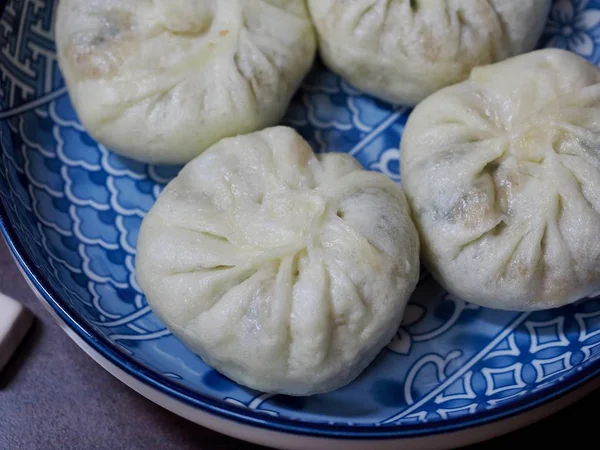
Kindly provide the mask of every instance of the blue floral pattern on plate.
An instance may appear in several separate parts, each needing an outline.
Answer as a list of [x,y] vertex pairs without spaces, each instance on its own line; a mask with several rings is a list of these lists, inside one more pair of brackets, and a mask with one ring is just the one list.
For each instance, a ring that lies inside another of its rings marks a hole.
[[[555,389],[557,385],[600,363],[600,299],[592,298],[557,310],[527,313],[493,311],[467,303],[444,292],[424,271],[399,333],[377,359],[354,383],[333,393],[306,398],[274,396],[242,388],[214,371],[176,340],[150,310],[135,278],[135,258],[137,235],[142,219],[166,184],[178,173],[179,167],[151,166],[128,160],[97,144],[81,126],[71,105],[56,61],[51,29],[56,3],[42,0],[9,0],[0,21],[0,101],[0,197],[6,218],[39,276],[60,295],[57,300],[73,310],[76,321],[105,339],[110,350],[126,356],[130,364],[184,389],[191,397],[216,401],[222,408],[263,414],[266,420],[290,419],[303,424],[401,430],[426,423],[439,425],[479,417],[495,409],[518,404]],[[380,102],[362,94],[317,63],[290,107],[284,123],[294,127],[319,151],[345,152],[354,155],[367,169],[379,171],[400,182],[398,144],[410,110]],[[539,45],[567,48],[597,63],[600,59],[600,1],[558,0],[553,6],[546,33]]]

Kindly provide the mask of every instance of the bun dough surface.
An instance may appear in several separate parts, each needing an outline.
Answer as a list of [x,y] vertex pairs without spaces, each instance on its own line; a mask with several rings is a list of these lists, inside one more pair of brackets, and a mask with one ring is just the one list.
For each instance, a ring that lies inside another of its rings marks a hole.
[[166,188],[141,225],[137,254],[137,278],[152,308],[177,337],[215,369],[242,385],[264,392],[305,395],[331,391],[352,381],[390,341],[400,324],[406,304],[419,279],[419,239],[402,190],[385,175],[364,170],[350,155],[331,153],[316,156],[303,138],[290,128],[276,127],[244,136],[225,139],[188,164]]
[[441,90],[421,103],[408,119],[401,146],[401,173],[404,187],[420,234],[424,261],[434,275],[449,291],[466,300],[492,308],[516,310],[534,310],[558,307],[575,301],[596,291],[600,285],[600,69],[575,54],[561,50],[548,49],[534,52],[474,70],[467,81]]
[[59,62],[75,109],[90,135],[115,152],[144,162],[178,164],[185,163],[222,138],[250,132],[274,125],[281,120],[293,95],[312,65],[316,51],[316,40],[305,2],[300,0],[60,0],[55,29]]
[[550,0],[316,0],[307,0],[320,40],[319,50],[325,64],[359,89],[389,102],[412,106],[440,88],[466,79],[473,67],[492,63],[534,49],[543,31],[552,1]]

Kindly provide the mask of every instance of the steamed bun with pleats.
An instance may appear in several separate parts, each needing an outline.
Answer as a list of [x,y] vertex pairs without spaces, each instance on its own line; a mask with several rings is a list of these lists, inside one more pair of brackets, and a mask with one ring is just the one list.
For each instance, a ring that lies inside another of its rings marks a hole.
[[56,31],[58,59],[76,112],[90,135],[116,153],[144,162],[178,164],[186,163],[222,138],[259,130],[279,123],[301,82],[312,66],[316,52],[316,38],[304,0],[60,0],[58,9]]
[[600,69],[574,53],[548,48],[475,69],[468,80],[437,92],[419,105],[409,118],[401,144],[401,171],[403,183],[421,238],[423,260],[437,279],[452,293],[468,301],[492,308],[514,310],[536,310],[560,307],[592,294],[600,288]]
[[353,157],[339,153],[315,154],[298,132],[286,127],[276,127],[238,137],[224,139],[188,164],[165,189],[142,223],[137,250],[137,277],[152,309],[175,335],[209,365],[239,384],[264,392],[303,395],[328,392],[348,384],[361,373],[392,338],[401,322],[407,302],[419,279],[419,241],[402,189],[386,176],[363,169]]
[[552,1],[548,0],[307,0],[319,38],[319,51],[325,64],[359,89],[389,102],[412,106],[439,89],[464,80],[474,67],[499,61],[534,49],[544,29]]

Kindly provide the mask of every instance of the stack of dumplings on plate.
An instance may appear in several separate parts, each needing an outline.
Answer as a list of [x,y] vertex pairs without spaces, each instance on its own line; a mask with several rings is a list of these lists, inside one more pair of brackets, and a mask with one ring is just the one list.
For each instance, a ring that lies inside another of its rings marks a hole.
[[[155,313],[177,337],[209,365],[244,386],[271,393],[309,395],[333,391],[353,381],[369,365],[396,332],[418,280],[421,261],[448,291],[466,300],[495,309],[529,310],[559,307],[586,296],[600,287],[600,70],[574,54],[559,50],[533,51],[544,28],[551,0],[488,0],[62,0],[58,11],[57,38],[59,61],[77,113],[91,135],[117,153],[145,162],[186,164],[177,177],[166,187],[142,223],[137,247],[137,279]],[[311,67],[318,48],[324,64],[364,92],[394,104],[417,105],[407,123],[401,145],[402,188],[384,175],[365,170],[350,156],[332,152],[317,156],[296,130],[278,125],[290,101]]]

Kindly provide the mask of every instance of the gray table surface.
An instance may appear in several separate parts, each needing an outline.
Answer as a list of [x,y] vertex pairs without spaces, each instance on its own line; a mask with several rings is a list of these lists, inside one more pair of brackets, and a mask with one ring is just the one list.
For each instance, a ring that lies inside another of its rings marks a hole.
[[[63,332],[29,289],[9,254],[4,242],[0,238],[0,291],[23,302],[36,315],[36,322],[15,357],[0,377],[0,450],[11,450],[128,449],[224,449],[257,450],[262,448],[226,437],[191,423],[157,406],[136,393],[106,372],[90,358]],[[568,435],[572,444],[596,438],[596,408],[600,401],[600,392],[596,392],[550,418],[524,429],[473,447],[469,450],[502,449],[533,437],[537,447],[552,444]]]

